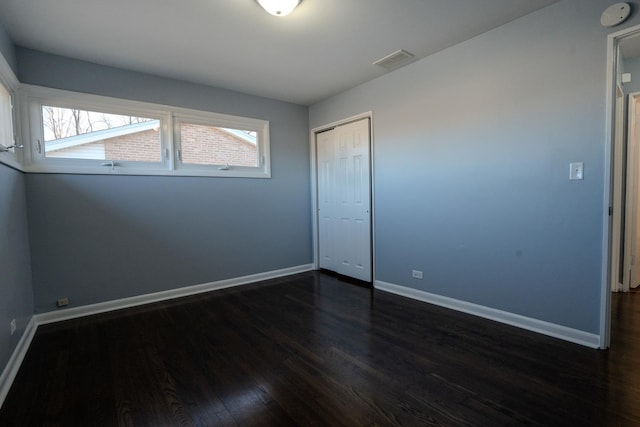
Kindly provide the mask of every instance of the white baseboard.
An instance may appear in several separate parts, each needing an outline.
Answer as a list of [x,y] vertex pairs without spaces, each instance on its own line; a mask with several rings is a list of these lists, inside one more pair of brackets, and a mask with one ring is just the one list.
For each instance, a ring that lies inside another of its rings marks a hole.
[[22,363],[33,338],[37,329],[37,324],[34,316],[32,316],[19,341],[12,355],[0,376],[0,408],[2,405],[6,397]]
[[513,326],[550,336],[593,348],[600,348],[600,336],[560,325],[535,319],[500,310],[426,292],[377,280],[374,283],[375,288],[395,294],[477,316]]
[[224,280],[179,288],[99,303],[44,313],[34,315],[38,325],[47,324],[126,308],[164,301],[173,299],[252,283],[313,270],[312,264],[308,264],[289,268]]
[[39,325],[62,321],[96,314],[178,298],[263,281],[313,270],[313,264],[299,266],[235,278],[148,294],[56,311],[33,315],[9,361],[5,367],[0,378],[0,407],[2,406]]

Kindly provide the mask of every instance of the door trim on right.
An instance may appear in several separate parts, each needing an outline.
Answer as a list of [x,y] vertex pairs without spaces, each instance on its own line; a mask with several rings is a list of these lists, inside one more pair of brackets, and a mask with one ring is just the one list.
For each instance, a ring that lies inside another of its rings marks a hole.
[[371,230],[371,273],[372,283],[375,283],[376,278],[375,253],[375,191],[374,152],[373,111],[369,111],[324,125],[316,127],[310,130],[310,157],[311,179],[312,231],[313,265],[314,270],[319,270],[320,261],[319,244],[318,193],[318,188],[317,151],[316,134],[326,131],[338,126],[358,121],[364,119],[369,119],[370,133],[370,188],[371,206],[370,210]]

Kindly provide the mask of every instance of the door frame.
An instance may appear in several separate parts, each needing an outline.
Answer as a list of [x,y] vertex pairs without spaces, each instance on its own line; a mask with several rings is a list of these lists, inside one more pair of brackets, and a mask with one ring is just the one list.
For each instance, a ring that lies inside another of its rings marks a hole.
[[614,185],[622,167],[621,155],[616,156],[616,109],[617,76],[619,44],[623,39],[633,36],[640,35],[640,24],[607,35],[606,78],[606,101],[604,167],[603,220],[602,247],[601,301],[600,306],[599,348],[604,349],[610,347],[611,321],[611,312],[612,274],[615,270],[612,262],[618,262],[620,255],[618,250],[621,238],[619,230],[620,212],[625,207],[621,205],[621,189],[618,184]]
[[[621,81],[617,81],[620,74],[616,72],[615,81],[615,89],[613,97],[613,117],[612,122],[613,132],[612,155],[613,172],[611,188],[613,192],[609,213],[611,224],[610,272],[609,271],[610,288],[611,292],[618,292],[623,290],[624,279],[619,279],[624,273],[624,250],[623,246],[624,238],[623,231],[626,225],[624,220],[626,216],[625,201],[626,195],[624,189],[626,181],[626,169],[625,130],[624,126],[625,118],[625,98]],[[618,52],[614,52],[617,58],[621,57]],[[624,113],[616,115],[617,110]]]
[[370,210],[371,238],[371,273],[372,282],[375,286],[376,277],[375,252],[375,199],[374,178],[375,174],[374,169],[374,144],[373,121],[373,111],[363,113],[340,120],[310,129],[310,156],[311,178],[312,231],[313,265],[314,270],[320,270],[319,233],[318,202],[318,179],[317,156],[317,147],[316,134],[329,130],[338,126],[343,125],[365,119],[369,119],[369,128],[370,139],[369,143],[370,159],[370,199],[371,203]]

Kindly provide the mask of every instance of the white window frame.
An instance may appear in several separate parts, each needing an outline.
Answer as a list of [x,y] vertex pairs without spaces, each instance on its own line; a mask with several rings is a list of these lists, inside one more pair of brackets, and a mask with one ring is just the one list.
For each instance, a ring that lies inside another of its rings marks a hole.
[[[0,55],[0,80],[1,90],[6,91],[10,98],[10,123],[11,130],[9,135],[0,135],[0,163],[1,163],[22,171],[22,163],[23,153],[21,149],[16,147],[21,146],[17,123],[17,110],[16,106],[18,97],[17,95],[20,85],[16,77],[11,68],[2,55]],[[4,150],[8,147],[13,147],[8,150]]]
[[[268,137],[264,138],[268,133],[268,122],[210,113],[182,110],[173,114],[174,141],[176,164],[176,170],[193,175],[208,174],[210,169],[214,168],[221,172],[221,176],[236,176],[259,177],[253,174],[269,174],[269,167],[266,161],[268,150]],[[224,164],[216,165],[184,164],[181,159],[182,143],[180,133],[181,123],[242,130],[255,131],[258,135],[256,144],[258,165],[254,167],[228,165]]]
[[[269,147],[269,122],[265,120],[247,118],[216,113],[120,99],[28,85],[22,85],[20,92],[21,116],[23,120],[23,133],[28,136],[28,144],[25,144],[25,168],[27,172],[48,173],[138,175],[201,176],[212,177],[271,178]],[[43,105],[152,118],[160,121],[161,155],[161,162],[116,161],[112,166],[111,160],[71,159],[46,157],[44,153],[44,145],[42,109]],[[185,122],[213,126],[256,131],[258,136],[258,167],[247,167],[219,165],[183,165],[180,160],[180,139],[175,122]]]

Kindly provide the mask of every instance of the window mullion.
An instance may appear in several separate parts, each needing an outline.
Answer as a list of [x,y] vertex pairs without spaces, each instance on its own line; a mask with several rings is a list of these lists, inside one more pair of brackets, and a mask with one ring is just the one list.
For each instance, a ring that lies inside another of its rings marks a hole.
[[165,155],[168,170],[173,171],[176,169],[176,162],[174,153],[174,149],[176,142],[174,129],[175,123],[173,115],[174,114],[168,113],[165,116],[163,127],[164,133],[164,138],[166,142],[164,153]]

